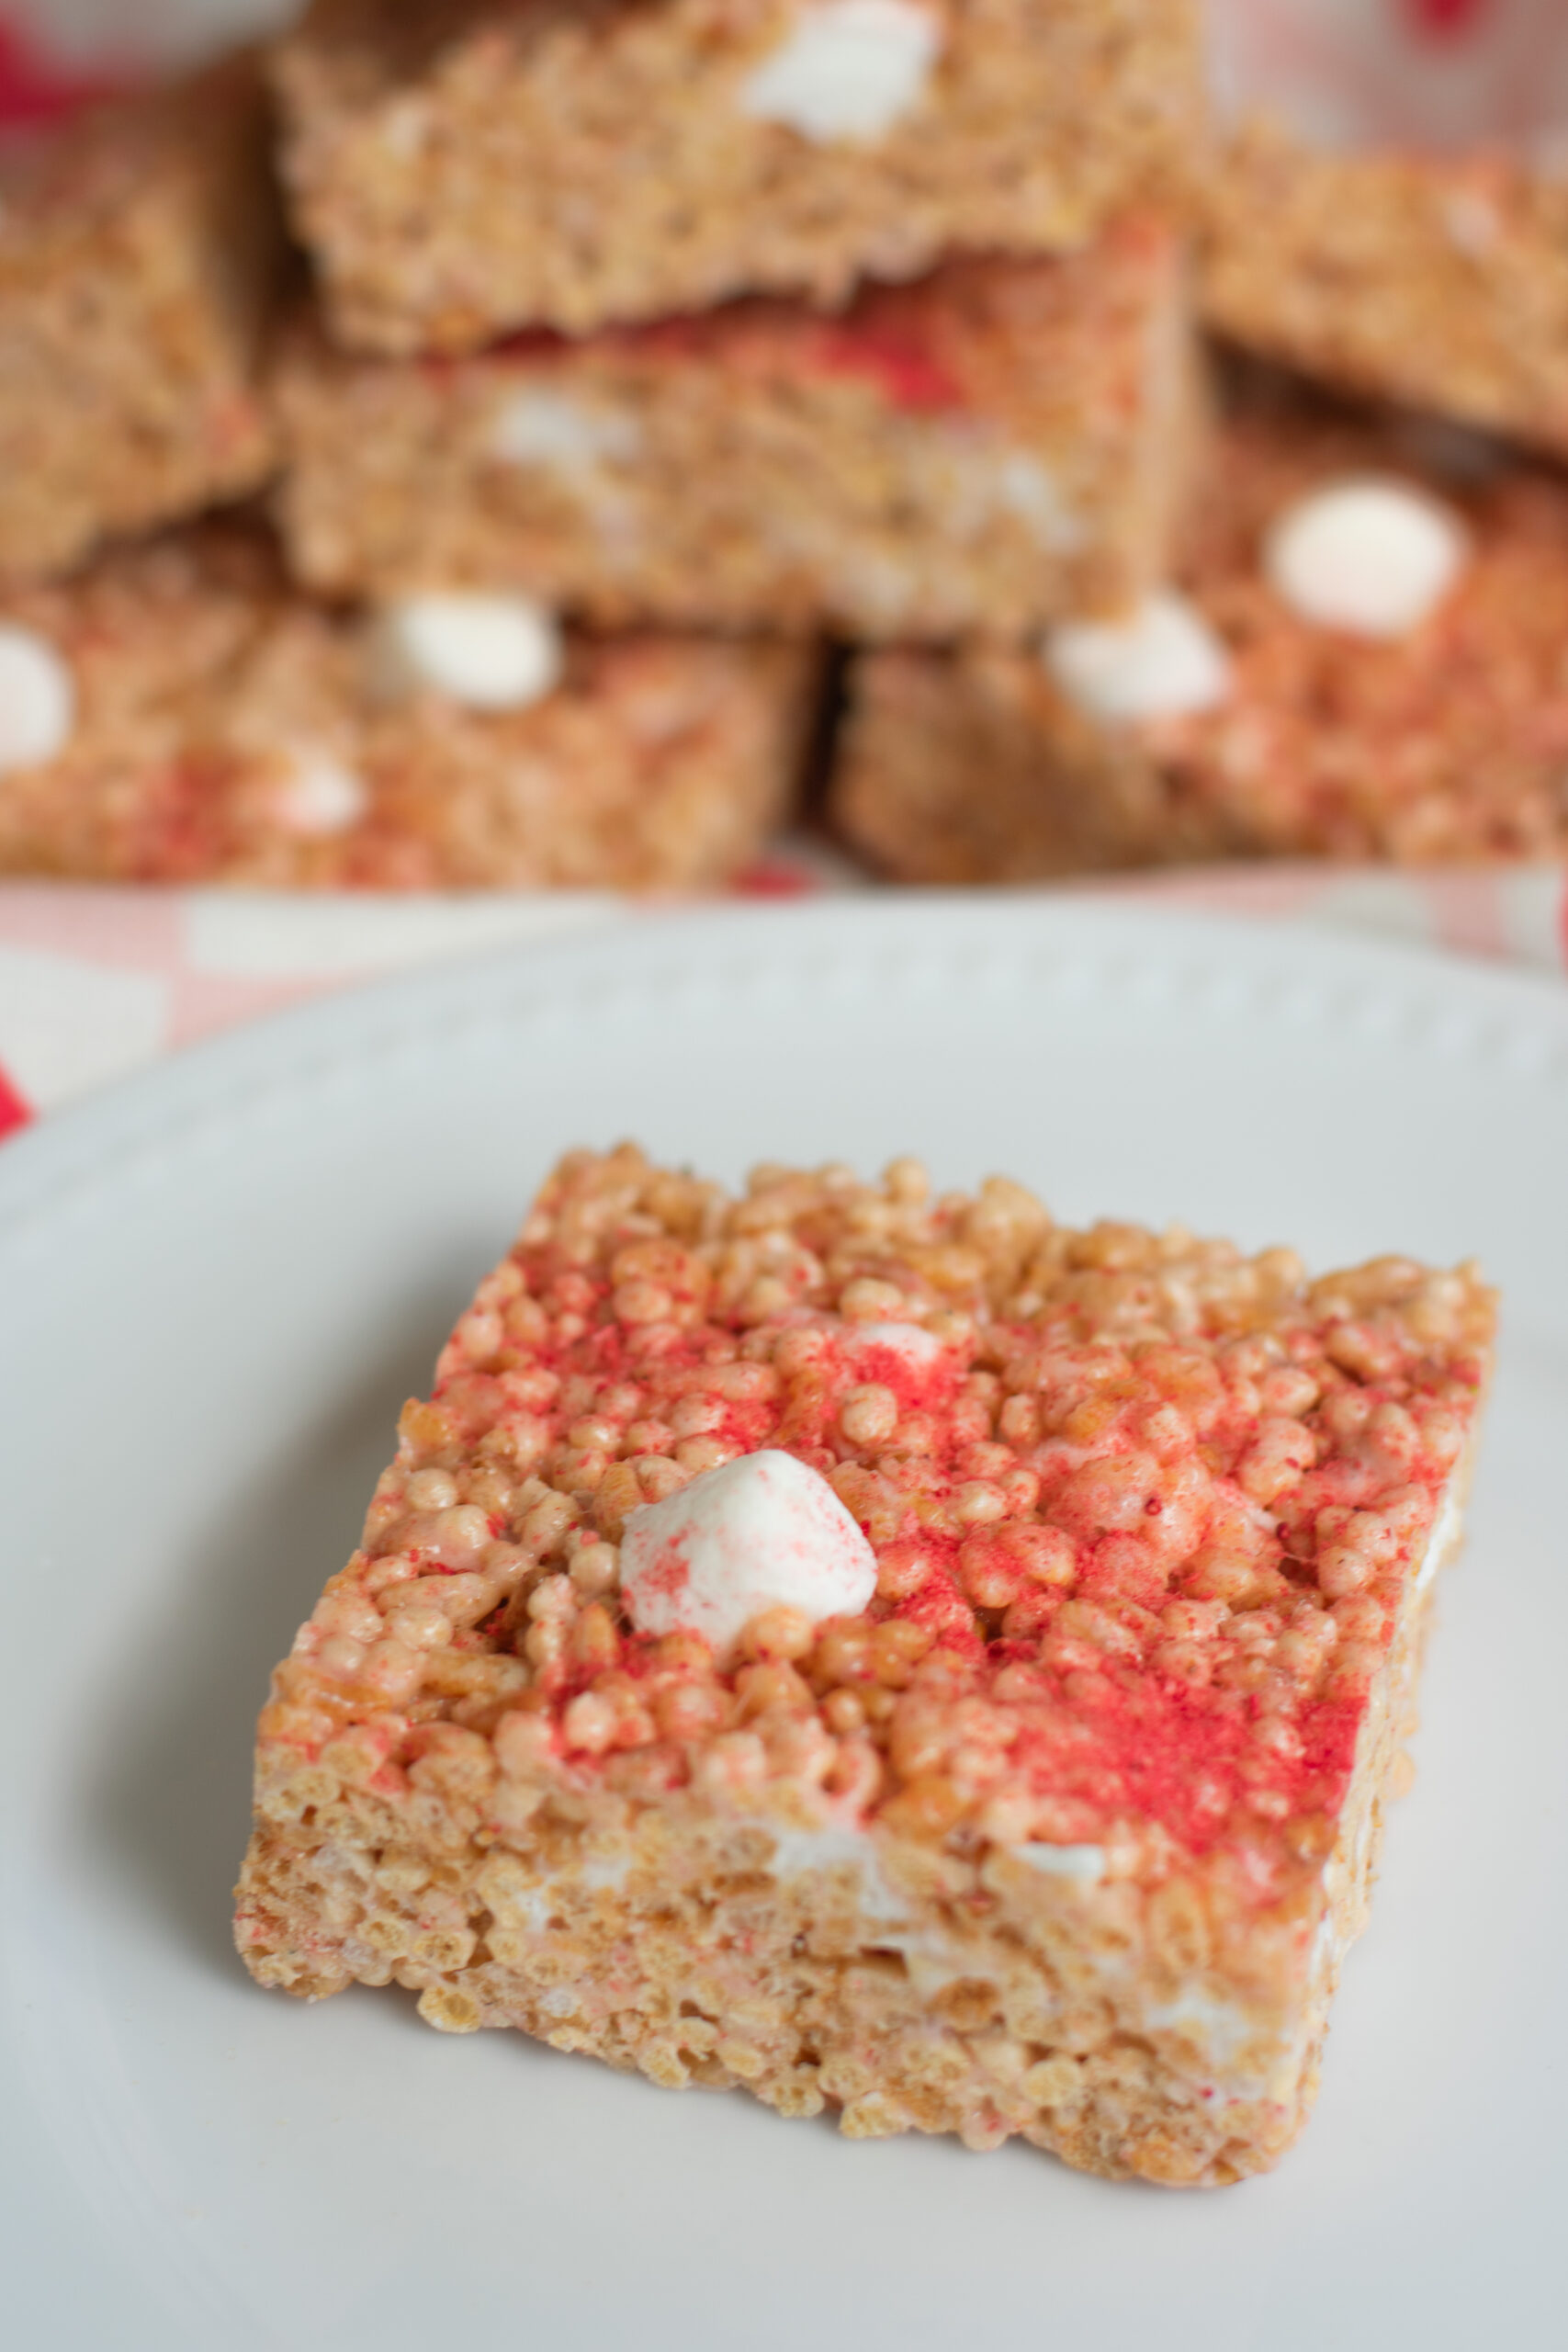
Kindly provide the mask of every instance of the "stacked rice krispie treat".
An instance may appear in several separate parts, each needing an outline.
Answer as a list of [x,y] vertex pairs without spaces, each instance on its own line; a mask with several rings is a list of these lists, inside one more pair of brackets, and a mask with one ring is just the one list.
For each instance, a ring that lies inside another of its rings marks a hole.
[[[1497,71],[1475,75],[1469,144],[1459,134],[1457,68],[1432,66],[1425,116],[1384,36],[1355,33],[1350,11],[1325,25],[1309,0],[1211,0],[1223,122],[1201,212],[1200,310],[1224,342],[1222,423],[1171,579],[1111,627],[1085,610],[1020,648],[976,637],[943,649],[886,648],[855,662],[830,798],[839,831],[883,873],[914,881],[1011,880],[1245,854],[1405,860],[1560,859],[1568,850],[1568,741],[1559,652],[1568,588],[1568,492],[1549,460],[1568,455],[1568,230],[1559,138],[1567,79],[1540,47],[1532,77],[1529,29],[1479,44]],[[1252,118],[1252,106],[1279,101],[1297,128]]]
[[259,1721],[254,1832],[238,1892],[237,1944],[257,1980],[310,1998],[396,1980],[440,2030],[512,2026],[666,2084],[745,2087],[788,2117],[833,2111],[851,2135],[951,2131],[979,2150],[1017,2134],[1090,2171],[1177,2185],[1225,2184],[1273,2164],[1311,2109],[1328,2005],[1366,1904],[1402,1759],[1434,1577],[1456,1546],[1493,1340],[1493,1299],[1470,1266],[1437,1272],[1397,1256],[1309,1282],[1297,1257],[1108,1223],[1071,1231],[1014,1182],[936,1196],[912,1160],[865,1185],[844,1168],[757,1170],[743,1198],[623,1148],[569,1156],[450,1338],[429,1399],[409,1403],[357,1549],[301,1629]]
[[[275,506],[291,576],[312,594],[375,613],[435,598],[459,667],[463,615],[525,603],[549,627],[690,632],[728,641],[702,656],[758,701],[767,687],[803,697],[810,663],[743,651],[762,639],[947,641],[967,632],[1016,639],[1071,615],[1124,613],[1165,573],[1200,417],[1184,229],[1202,149],[1201,43],[1189,0],[752,0],[559,8],[543,0],[468,0],[461,7],[321,0],[274,56],[285,186],[316,280],[283,334],[273,381],[284,465]],[[756,738],[799,744],[772,706],[752,714]]]
[[520,328],[546,326],[580,335],[615,322],[689,313],[738,295],[772,291],[840,308],[861,279],[910,279],[956,249],[1046,255],[1084,246],[1132,203],[1182,197],[1192,179],[1203,97],[1195,8],[1185,0],[318,0],[276,62],[286,127],[284,164],[302,235],[319,261],[333,329],[347,345],[392,354],[472,350]]
[[1297,367],[1330,384],[1453,417],[1568,458],[1568,178],[1558,163],[1497,149],[1449,156],[1406,152],[1322,153],[1267,123],[1236,138],[1213,182],[1207,214],[1201,301],[1212,324],[1241,345]]
[[[1197,0],[319,0],[271,52],[0,151],[0,871],[384,884],[718,883],[740,874],[819,779],[839,835],[884,874],[913,880],[1005,880],[1236,854],[1414,859],[1562,855],[1568,835],[1560,666],[1564,492],[1551,454],[1568,455],[1568,213],[1543,145],[1483,155],[1314,151],[1211,104]],[[1241,21],[1250,0],[1210,0],[1209,31]]]
[[264,91],[254,62],[238,59],[157,96],[96,107],[62,127],[14,129],[0,138],[0,581],[48,576],[86,557],[106,536],[156,525],[261,484],[272,466],[272,441],[257,379],[260,345],[284,254],[281,220],[268,169]]
[[1211,493],[1197,501],[1177,580],[1122,624],[1075,624],[1047,631],[1037,647],[870,652],[857,662],[832,797],[841,831],[883,870],[909,881],[1010,880],[1180,861],[1286,854],[1416,863],[1568,855],[1568,483],[1543,469],[1450,428],[1337,411],[1290,384],[1252,375],[1235,382],[1213,453]]
[[1325,7],[1320,0],[1207,0],[1213,71],[1222,128],[1204,212],[1202,303],[1215,326],[1240,344],[1341,389],[1461,420],[1558,456],[1568,455],[1568,59],[1559,0],[1404,0],[1392,7]]
[[254,517],[213,518],[105,557],[78,578],[0,594],[0,871],[106,880],[393,888],[712,886],[743,867],[786,818],[814,714],[816,655],[808,646],[644,634],[607,639],[562,631],[536,606],[508,596],[409,594],[365,610],[316,604],[289,584],[272,537]]
[[279,376],[278,411],[290,461],[279,511],[299,576],[327,594],[379,594],[437,579],[530,593],[611,627],[638,620],[739,630],[838,628],[855,639],[1019,636],[1070,613],[1122,610],[1162,576],[1192,435],[1193,378],[1186,335],[1186,273],[1178,232],[1153,222],[1119,224],[1085,254],[1046,262],[993,255],[948,261],[913,287],[865,287],[831,320],[779,300],[742,300],[692,318],[570,341],[540,332],[433,368],[342,353],[310,322],[293,336]]
[[115,879],[405,888],[572,884],[685,888],[726,882],[752,863],[790,812],[818,713],[821,663],[813,644],[761,634],[736,643],[653,628],[615,638],[587,636],[535,596],[429,576],[326,599],[288,567],[266,511],[286,458],[275,428],[276,335],[300,300],[306,273],[288,253],[274,163],[275,123],[260,60],[247,53],[182,83],[0,139],[0,873]]
[[277,390],[288,468],[280,510],[291,563],[319,591],[363,596],[434,583],[523,593],[602,624],[943,640],[969,631],[1015,638],[1067,613],[1124,610],[1165,569],[1196,412],[1181,208],[1195,183],[1202,128],[1195,16],[1184,0],[797,0],[558,8],[541,0],[449,8],[324,0],[277,55],[286,176],[323,298],[289,337]]
[[[271,54],[276,159],[305,260],[259,371],[269,432],[243,469],[198,474],[185,497],[93,506],[17,567],[0,622],[0,870],[334,883],[719,882],[745,867],[794,804],[818,720],[824,638],[946,642],[969,632],[1012,640],[1076,615],[1121,615],[1164,577],[1200,417],[1185,239],[1203,140],[1201,46],[1190,0],[668,0],[561,9],[550,0],[321,0]],[[267,474],[266,510],[197,522],[65,573],[101,531],[163,523]],[[216,300],[233,241],[212,197],[194,204]],[[75,235],[85,204],[66,187],[60,215]],[[22,411],[40,432],[48,403],[35,384]],[[85,266],[89,295],[112,263],[95,249]],[[241,366],[256,418],[254,333]],[[136,471],[122,447],[103,450],[115,480]]]

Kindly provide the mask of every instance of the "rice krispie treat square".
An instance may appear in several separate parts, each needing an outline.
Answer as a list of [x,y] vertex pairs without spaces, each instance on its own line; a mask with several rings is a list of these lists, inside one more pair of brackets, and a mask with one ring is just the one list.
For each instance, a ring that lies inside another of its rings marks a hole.
[[637,620],[740,629],[810,629],[829,622],[868,639],[1024,632],[1066,612],[1123,606],[1160,576],[1194,435],[1185,259],[1178,234],[1159,223],[1127,223],[1083,255],[1058,261],[954,259],[912,288],[864,289],[840,320],[770,300],[575,343],[528,335],[471,358],[434,364],[363,360],[334,350],[312,322],[302,321],[281,367],[276,397],[289,459],[279,511],[294,570],[318,592],[363,594],[449,581],[525,590],[613,627]]
[[170,90],[107,106],[52,129],[0,131],[0,580],[45,576],[79,560],[102,537],[164,522],[254,488],[271,468],[272,438],[256,384],[258,345],[278,277],[284,241],[267,157],[265,96],[251,62],[240,58]]
[[1492,1344],[1494,1302],[1472,1267],[1436,1272],[1398,1256],[1310,1282],[1296,1257],[1106,1222],[1075,1232],[1009,1181],[939,1196],[908,1159],[868,1185],[843,1167],[758,1169],[742,1198],[624,1148],[568,1156],[450,1338],[430,1398],[407,1405],[357,1550],[301,1628],[259,1720],[254,1832],[238,1892],[237,1945],[259,1982],[310,1997],[397,1981],[440,2030],[512,2026],[669,2085],[742,2086],[787,2116],[834,2110],[851,2135],[952,2131],[980,2150],[1017,2133],[1092,2172],[1178,2184],[1224,2184],[1275,2162],[1311,2108],[1329,1997],[1365,1908],[1406,1732],[1434,1575],[1454,1548]]
[[1453,156],[1385,151],[1321,153],[1267,128],[1238,139],[1216,172],[1208,205],[1201,298],[1207,320],[1240,345],[1343,389],[1411,405],[1568,455],[1568,175],[1499,149]]
[[276,57],[285,126],[283,161],[299,231],[318,260],[333,332],[344,343],[389,353],[473,348],[521,325],[548,325],[574,334],[767,290],[840,303],[859,277],[909,277],[956,246],[1046,253],[1077,247],[1130,204],[1187,189],[1203,115],[1195,12],[1189,0],[321,0]]
[[855,664],[829,801],[840,831],[886,872],[919,882],[1004,880],[1232,856],[1319,856],[1414,864],[1559,858],[1568,854],[1568,485],[1468,435],[1399,420],[1352,419],[1304,402],[1287,388],[1256,384],[1215,441],[1212,494],[1196,499],[1178,586],[1152,596],[1122,624],[1059,627],[1032,651],[974,645],[944,656],[906,649],[863,655]]
[[316,606],[288,586],[269,535],[254,522],[230,520],[195,526],[107,557],[68,582],[0,594],[0,872],[101,879],[393,888],[693,886],[725,881],[755,858],[791,808],[817,709],[818,657],[812,648],[646,635],[611,639],[563,633],[547,613],[518,597],[423,594],[362,610]]

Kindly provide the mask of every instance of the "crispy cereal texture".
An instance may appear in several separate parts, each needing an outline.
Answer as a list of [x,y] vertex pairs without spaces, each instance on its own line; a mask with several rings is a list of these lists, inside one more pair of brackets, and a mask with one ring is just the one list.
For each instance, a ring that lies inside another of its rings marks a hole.
[[67,582],[0,594],[0,627],[24,630],[62,662],[73,684],[74,729],[57,758],[0,772],[0,871],[91,879],[388,888],[684,887],[725,881],[755,858],[791,811],[817,710],[819,660],[811,647],[657,636],[567,639],[563,678],[542,700],[509,712],[466,707],[432,692],[389,699],[378,690],[367,615],[310,603],[287,584],[270,537],[256,525],[231,521],[198,526],[108,556]]
[[1568,182],[1496,154],[1454,160],[1396,154],[1318,155],[1269,130],[1245,137],[1226,156],[1209,205],[1201,301],[1210,322],[1240,344],[1330,383],[1481,425],[1557,454],[1568,454]]
[[[911,1159],[864,1184],[845,1169],[760,1168],[740,1199],[625,1148],[568,1156],[443,1351],[432,1397],[408,1406],[357,1550],[299,1632],[259,1720],[254,1830],[238,1892],[237,1945],[257,1981],[310,1997],[396,1980],[441,2030],[509,2025],[670,2085],[742,2086],[788,2116],[834,2109],[850,2134],[953,2131],[976,2149],[1018,2133],[1093,2172],[1179,2184],[1225,2183],[1274,2163],[1311,2107],[1328,1999],[1363,1913],[1413,1695],[1432,1572],[1452,1547],[1493,1339],[1493,1300],[1471,1267],[1438,1273],[1396,1256],[1312,1283],[1295,1258],[1111,1223],[1069,1231],[1012,1182],[936,1197]],[[830,1482],[875,1549],[877,1593],[863,1615],[818,1621],[768,1609],[723,1662],[697,1634],[636,1635],[619,1596],[620,1540],[634,1512],[759,1447],[784,1448]]]
[[[913,882],[993,881],[1234,857],[1321,856],[1410,864],[1557,858],[1568,852],[1568,714],[1562,697],[1562,648],[1568,639],[1568,492],[1556,477],[1460,435],[1337,416],[1262,381],[1216,437],[1210,494],[1195,500],[1180,583],[1229,655],[1230,691],[1215,708],[1129,726],[1107,726],[1068,705],[1036,652],[974,645],[942,656],[902,649],[862,656],[852,673],[851,714],[840,739],[829,804],[839,831],[885,872]],[[1425,623],[1396,642],[1361,641],[1305,621],[1288,608],[1266,579],[1261,554],[1268,527],[1302,496],[1366,475],[1405,481],[1459,512],[1469,534],[1470,559],[1455,590]]]
[[540,335],[437,368],[346,357],[303,322],[280,372],[277,397],[290,462],[279,509],[295,571],[314,588],[339,595],[443,580],[522,587],[604,623],[810,629],[827,622],[872,639],[1024,631],[1065,612],[1123,605],[1163,572],[1194,435],[1185,258],[1177,234],[1156,223],[1129,223],[1070,262],[953,261],[914,288],[865,290],[838,322],[779,302],[743,302],[708,316],[569,345]]
[[241,58],[169,92],[107,107],[50,135],[0,143],[0,579],[46,576],[77,560],[104,536],[161,523],[254,487],[272,464],[272,437],[255,381],[259,342],[280,271],[282,230],[267,160],[265,100],[254,66]]
[[284,163],[300,232],[316,255],[337,337],[383,353],[472,349],[519,325],[549,325],[574,334],[765,290],[841,303],[859,277],[908,278],[957,246],[1036,253],[1076,249],[1129,204],[1187,192],[1203,115],[1195,10],[1189,0],[922,0],[936,58],[886,130],[818,138],[747,111],[746,85],[773,55],[824,13],[777,0],[320,0],[302,29],[280,48],[276,73],[286,120]]

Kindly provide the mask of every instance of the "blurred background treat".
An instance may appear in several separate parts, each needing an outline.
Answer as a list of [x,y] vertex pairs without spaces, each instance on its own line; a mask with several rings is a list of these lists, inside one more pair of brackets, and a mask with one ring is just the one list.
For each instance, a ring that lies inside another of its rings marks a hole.
[[262,0],[0,0],[0,873],[299,888],[716,887],[752,868],[783,826],[815,828],[891,880],[1004,881],[1224,860],[1554,861],[1568,841],[1568,13],[1551,0],[323,0],[301,12]]
[[1229,138],[1206,214],[1202,299],[1205,319],[1222,334],[1346,390],[1410,403],[1568,456],[1568,17],[1558,0],[1212,0],[1217,107]]
[[155,93],[73,109],[0,150],[0,577],[47,578],[92,555],[100,541],[256,490],[275,470],[263,345],[283,272],[285,236],[270,174],[266,95],[251,60],[240,56]]
[[859,655],[833,789],[834,815],[844,833],[891,876],[920,882],[1021,881],[1101,870],[1244,857],[1321,857],[1412,864],[1568,855],[1568,481],[1455,429],[1344,411],[1283,379],[1230,371],[1204,496],[1194,502],[1172,584],[1116,620],[1052,628],[1040,652],[975,642],[945,652],[904,649]]

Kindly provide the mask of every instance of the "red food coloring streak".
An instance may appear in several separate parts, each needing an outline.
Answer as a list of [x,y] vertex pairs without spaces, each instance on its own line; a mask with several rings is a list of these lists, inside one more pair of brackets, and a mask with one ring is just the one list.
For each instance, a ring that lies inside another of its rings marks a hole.
[[[1008,1777],[1044,1795],[1156,1822],[1191,1853],[1205,1852],[1253,1815],[1257,1837],[1268,1838],[1278,1820],[1337,1812],[1345,1800],[1368,1700],[1361,1690],[1292,1707],[1290,1753],[1258,1739],[1258,1701],[1224,1684],[1198,1687],[1106,1655],[1088,1671],[1045,1665],[1038,1635],[988,1641],[955,1576],[964,1536],[922,1523],[912,1508],[895,1541],[927,1556],[928,1573],[913,1595],[873,1601],[869,1620],[895,1618],[926,1628],[966,1690],[981,1700],[1004,1668],[1015,1677],[1001,1708],[1014,1727]],[[885,1476],[885,1488],[939,1501],[962,1482],[961,1457],[975,1440],[959,1386],[968,1358],[954,1348],[926,1359],[846,1330],[831,1339],[807,1373],[808,1410],[790,1378],[774,1396],[716,1397],[708,1385],[716,1366],[744,1365],[736,1333],[712,1323],[629,1329],[615,1322],[611,1283],[547,1249],[521,1250],[530,1295],[558,1320],[514,1372],[476,1373],[454,1351],[434,1395],[475,1436],[520,1411],[543,1417],[559,1442],[596,1385],[631,1379],[649,1393],[640,1418],[658,1419],[681,1396],[702,1391],[723,1408],[719,1433],[747,1452],[777,1444],[827,1476],[838,1464],[837,1417],[847,1391],[875,1382],[893,1392],[902,1419],[924,1415],[936,1442],[931,1452]],[[1227,1485],[1224,1465],[1247,1445],[1255,1419],[1224,1413],[1209,1428],[1216,1495]],[[649,1576],[653,1589],[676,1600],[690,1589],[683,1537],[664,1545]],[[1101,1542],[1080,1542],[1076,1592],[1117,1617],[1126,1593],[1094,1589]],[[622,1639],[620,1670],[640,1679],[656,1657],[657,1642],[634,1634]],[[1320,1504],[1355,1465],[1333,1457],[1315,1472]],[[528,1385],[544,1371],[561,1384],[556,1403],[541,1408]],[[553,1696],[558,1707],[593,1678],[570,1671]],[[480,1646],[504,1624],[503,1611],[474,1640]],[[1446,1368],[1449,1380],[1468,1377],[1457,1357]],[[1019,1333],[1021,1346],[1039,1347],[1041,1332]],[[1441,1480],[1413,1465],[1411,1476],[1428,1485]],[[1405,1393],[1425,1377],[1415,1365]]]
[[[524,364],[547,363],[581,350],[604,357],[621,356],[641,361],[678,361],[718,356],[763,306],[744,300],[705,313],[677,313],[636,325],[604,327],[587,337],[572,337],[550,327],[532,326],[516,329],[489,347],[487,359]],[[433,354],[425,362],[427,368],[441,372],[463,366],[464,360]]]
[[31,1123],[34,1114],[31,1108],[4,1068],[0,1065],[0,1139]]
[[[491,358],[525,365],[548,363],[581,347],[602,358],[643,362],[733,364],[741,377],[757,372],[769,379],[818,375],[859,376],[872,380],[891,405],[911,413],[953,412],[968,406],[964,387],[913,334],[890,328],[844,322],[780,336],[772,331],[772,313],[766,304],[741,302],[708,314],[677,315],[644,325],[602,332],[580,346],[553,330],[532,328],[518,331],[492,346]],[[423,364],[439,374],[463,363],[435,356]]]
[[886,331],[845,326],[825,330],[812,346],[812,360],[824,374],[856,375],[870,379],[892,405],[914,413],[962,411],[968,403],[964,387],[942,363],[911,338]]
[[929,1358],[914,1356],[894,1344],[882,1341],[858,1341],[841,1351],[846,1375],[845,1387],[873,1385],[886,1386],[895,1396],[901,1415],[919,1413],[940,1415],[950,1411],[959,1370],[953,1358],[946,1353]]
[[691,1583],[691,1567],[685,1549],[689,1535],[682,1533],[669,1539],[650,1563],[638,1573],[638,1598],[641,1602],[659,1600],[676,1605],[686,1596]]
[[773,899],[805,897],[815,893],[818,887],[815,876],[805,867],[789,864],[782,858],[763,861],[745,870],[731,887],[739,896]]
[[0,22],[0,126],[40,125],[60,119],[125,87],[124,80],[107,74],[76,74],[51,64],[27,45],[16,28]]
[[1465,37],[1476,27],[1487,12],[1491,0],[1404,0],[1405,12],[1419,32],[1440,40]]
[[[554,329],[531,327],[515,330],[491,345],[487,356],[491,360],[525,362],[555,358],[573,348],[569,339]],[[440,354],[426,354],[421,362],[424,372],[438,375],[451,373],[466,364],[464,358]]]
[[985,1645],[976,1627],[973,1612],[952,1577],[944,1569],[939,1569],[911,1596],[898,1604],[891,1614],[898,1620],[920,1626],[931,1633],[942,1648],[976,1663],[985,1656]]
[[1179,1684],[1107,1668],[1093,1697],[1067,1699],[1057,1684],[1058,1703],[1036,1716],[1026,1711],[1011,1757],[1043,1793],[1080,1798],[1102,1809],[1137,1814],[1158,1823],[1190,1850],[1200,1854],[1217,1842],[1233,1811],[1250,1792],[1265,1790],[1283,1797],[1290,1815],[1337,1809],[1348,1786],[1358,1730],[1366,1707],[1359,1698],[1311,1702],[1293,1716],[1303,1752],[1292,1760],[1271,1758],[1264,1770],[1252,1735],[1257,1709],[1231,1692],[1192,1691]]

